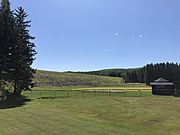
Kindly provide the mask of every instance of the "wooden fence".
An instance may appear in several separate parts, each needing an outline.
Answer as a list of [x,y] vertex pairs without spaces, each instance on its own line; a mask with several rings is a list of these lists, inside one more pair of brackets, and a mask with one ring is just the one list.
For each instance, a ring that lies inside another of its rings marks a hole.
[[24,95],[31,98],[38,98],[42,99],[53,98],[59,98],[76,97],[88,97],[105,96],[119,96],[128,97],[132,96],[133,97],[150,96],[152,95],[150,89],[132,89],[128,90],[124,89],[104,89],[92,90],[88,89],[90,90],[41,90],[27,91],[23,92],[23,96]]

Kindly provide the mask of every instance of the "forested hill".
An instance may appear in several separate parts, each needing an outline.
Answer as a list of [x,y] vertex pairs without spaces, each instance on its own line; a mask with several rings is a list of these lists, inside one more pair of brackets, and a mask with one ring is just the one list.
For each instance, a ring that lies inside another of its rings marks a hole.
[[124,69],[106,69],[97,71],[83,72],[78,72],[80,73],[94,75],[106,76],[117,77],[121,77],[127,82],[138,82],[145,83],[149,84],[149,82],[153,81],[158,78],[161,77],[166,79],[170,81],[180,81],[180,65],[177,63],[168,63],[169,62],[165,63],[149,64],[148,64],[145,66],[140,68]]
[[34,84],[37,86],[115,86],[122,85],[123,81],[123,79],[119,77],[113,77],[103,76],[91,75],[76,73],[71,73],[57,72],[47,71],[37,70],[36,75],[35,73]]
[[68,72],[64,73],[47,71],[38,70],[35,75],[35,80],[34,78],[35,85],[44,86],[49,86],[47,85],[54,86],[114,86],[121,85],[124,81],[129,82],[145,83],[149,84],[149,82],[153,81],[158,78],[161,77],[170,81],[180,81],[180,66],[179,64],[169,63],[159,63],[157,64],[148,64],[145,66],[141,68],[125,69],[108,69],[96,71],[84,72]]
[[84,72],[75,72],[77,73],[86,74],[95,75],[104,76],[119,77],[125,77],[128,69],[125,69],[117,68],[115,69],[106,69],[94,71]]

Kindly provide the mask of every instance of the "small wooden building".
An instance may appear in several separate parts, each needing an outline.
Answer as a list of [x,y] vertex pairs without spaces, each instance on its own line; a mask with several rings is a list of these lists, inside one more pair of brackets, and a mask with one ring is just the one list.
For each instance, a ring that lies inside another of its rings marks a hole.
[[175,90],[176,90],[175,86],[173,82],[169,82],[168,80],[161,78],[160,78],[156,80],[155,81],[150,83],[150,84],[152,87],[152,94],[155,95],[175,95]]
[[174,83],[175,85],[175,91],[174,96],[176,96],[180,97],[180,82],[178,81]]

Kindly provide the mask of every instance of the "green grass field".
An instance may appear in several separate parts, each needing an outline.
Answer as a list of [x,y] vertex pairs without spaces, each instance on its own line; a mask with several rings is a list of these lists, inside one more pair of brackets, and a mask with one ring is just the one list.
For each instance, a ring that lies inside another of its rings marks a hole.
[[121,91],[117,90],[91,90],[93,91],[85,90],[57,90],[59,91],[53,90],[36,90],[32,91],[27,91],[22,94],[28,97],[34,99],[41,99],[41,98],[45,99],[52,98],[50,99],[65,98],[72,98],[91,97],[100,97],[104,96],[105,97],[109,96],[120,97],[139,97],[152,96],[151,91],[147,91],[131,90]]
[[[72,97],[84,97],[103,96],[152,96],[151,91],[151,87],[143,84],[136,84],[138,85],[132,84],[126,84],[126,85],[103,87],[83,87],[75,86],[69,87],[71,86],[63,87],[57,87],[51,86],[47,87],[36,87],[31,91],[24,92],[24,95],[33,98],[39,98],[46,97],[53,98]],[[88,91],[90,90],[93,92],[85,92]],[[120,92],[123,91],[125,92]]]
[[101,86],[97,87],[99,86],[94,87],[90,86],[92,87],[86,86],[64,86],[60,87],[54,86],[45,86],[35,87],[31,90],[80,90],[95,89],[128,89],[126,90],[133,89],[144,89],[151,90],[151,86],[148,86],[144,84],[119,84],[121,85],[113,86]]
[[151,96],[147,97],[98,97],[70,98],[48,99],[35,99],[31,101],[20,107],[13,108],[9,109],[0,109],[0,135],[179,135],[180,133],[179,124],[180,126],[180,98],[170,97],[160,97]]
[[[85,87],[38,87],[33,89],[31,98],[31,92],[27,91],[24,94],[32,100],[19,107],[12,108],[0,109],[0,135],[74,135],[179,135],[180,131],[179,127],[180,121],[180,98],[174,97],[152,96],[148,86],[142,85],[130,85],[126,86],[106,87],[95,87],[91,88]],[[110,89],[114,90],[119,89],[127,89],[126,97],[121,93],[98,93],[85,93],[82,96],[82,90],[85,91],[90,89],[95,90]],[[55,98],[50,98],[42,99],[38,97],[42,96],[53,97],[53,93],[55,90],[59,90]],[[138,89],[145,89],[142,92],[142,96],[140,97]],[[70,92],[68,96],[66,91]]]

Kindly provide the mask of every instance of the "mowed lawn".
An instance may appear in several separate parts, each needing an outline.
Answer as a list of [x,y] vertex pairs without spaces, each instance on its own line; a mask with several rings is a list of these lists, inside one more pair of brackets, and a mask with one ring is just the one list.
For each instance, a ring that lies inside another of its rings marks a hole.
[[20,107],[13,108],[9,109],[0,109],[0,135],[180,135],[180,129],[179,127],[180,123],[180,98],[155,96],[143,97],[106,97],[91,97],[69,98],[47,99],[34,99],[31,101]]

